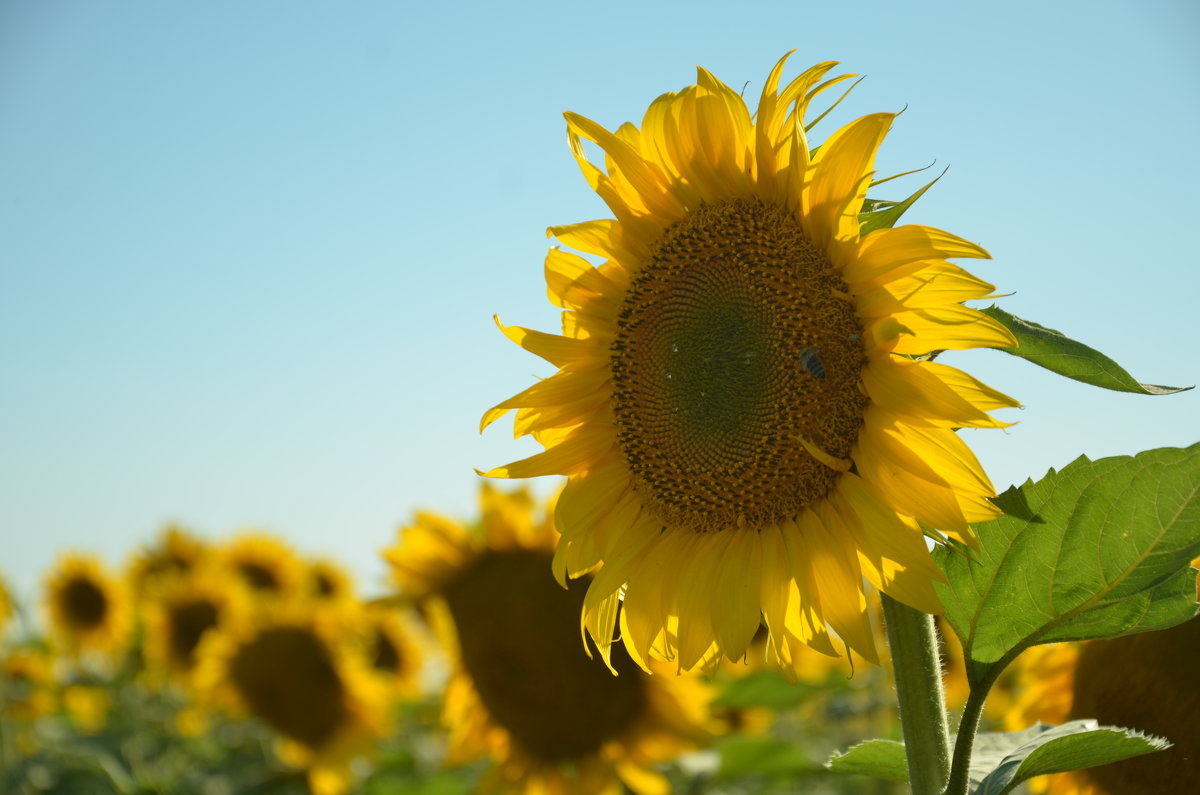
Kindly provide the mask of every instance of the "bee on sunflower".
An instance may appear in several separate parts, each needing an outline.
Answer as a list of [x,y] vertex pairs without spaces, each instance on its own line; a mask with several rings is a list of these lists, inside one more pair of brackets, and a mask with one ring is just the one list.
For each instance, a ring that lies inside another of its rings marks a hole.
[[[813,147],[804,115],[813,98],[851,75],[826,76],[836,64],[821,62],[784,84],[785,55],[769,74],[753,113],[740,95],[701,67],[696,84],[659,96],[638,125],[626,123],[613,132],[574,112],[565,114],[570,147],[590,187],[603,199],[615,217],[549,228],[557,243],[544,262],[549,299],[564,310],[561,336],[499,324],[505,336],[558,371],[484,413],[482,428],[514,409],[516,435],[531,434],[545,451],[482,474],[493,477],[568,476],[555,516],[562,539],[553,561],[560,582],[600,568],[583,603],[583,625],[607,659],[618,614],[625,650],[644,669],[653,655],[687,670],[742,656],[763,618],[770,632],[767,655],[786,670],[795,667],[802,644],[836,655],[831,631],[865,659],[878,659],[862,580],[921,612],[941,612],[932,582],[941,578],[925,545],[925,534],[974,545],[970,524],[997,516],[993,485],[956,429],[1004,427],[988,413],[1018,402],[931,356],[938,351],[1015,345],[1006,328],[963,302],[991,296],[995,287],[947,260],[989,257],[982,246],[922,224],[891,228],[865,205],[878,149],[897,114],[876,113],[854,120]],[[589,159],[590,144],[604,152],[602,167]]]
[[638,793],[662,792],[667,782],[650,767],[704,743],[716,727],[709,715],[706,685],[694,679],[646,675],[619,649],[607,660],[619,676],[612,676],[603,662],[581,648],[578,619],[584,591],[580,582],[565,591],[551,577],[550,566],[556,538],[549,512],[535,520],[535,502],[526,490],[505,494],[486,485],[481,490],[482,521],[477,533],[457,522],[428,513],[417,514],[414,522],[401,530],[397,544],[384,553],[402,595],[418,600],[454,666],[444,696],[443,719],[450,732],[448,764],[461,764],[486,755],[494,761],[480,785],[481,792],[516,792],[561,795],[576,792],[620,792],[623,785]]

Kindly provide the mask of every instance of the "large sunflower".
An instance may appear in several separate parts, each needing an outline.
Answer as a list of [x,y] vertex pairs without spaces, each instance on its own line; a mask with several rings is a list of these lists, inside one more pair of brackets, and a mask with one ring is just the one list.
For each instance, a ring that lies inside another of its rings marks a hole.
[[345,615],[339,610],[304,602],[276,603],[256,612],[251,622],[231,622],[206,635],[199,646],[193,684],[204,703],[257,717],[280,735],[277,751],[284,762],[307,769],[310,786],[316,795],[334,795],[348,791],[352,783],[351,762],[370,753],[388,729],[388,686],[370,668],[353,639]]
[[[779,89],[786,55],[769,75],[754,115],[738,94],[701,67],[697,84],[652,102],[639,128],[627,122],[614,133],[575,113],[566,113],[569,143],[585,177],[616,217],[548,229],[559,242],[601,262],[553,247],[544,265],[550,300],[563,309],[563,336],[500,325],[510,339],[560,370],[484,413],[483,427],[516,408],[516,434],[532,434],[546,451],[485,473],[494,477],[569,476],[556,513],[563,540],[554,561],[560,580],[605,565],[588,590],[583,620],[605,655],[619,598],[623,600],[621,636],[640,665],[651,651],[687,670],[721,652],[734,659],[744,652],[763,615],[771,632],[769,655],[789,667],[800,642],[834,654],[827,627],[870,660],[876,658],[861,577],[902,602],[932,613],[941,608],[930,581],[940,577],[927,552],[920,524],[971,545],[970,523],[996,517],[992,484],[954,429],[1003,426],[986,412],[1016,403],[957,369],[930,360],[932,351],[1016,344],[1004,327],[961,302],[991,295],[994,287],[946,261],[952,257],[988,257],[982,247],[935,228],[913,225],[862,232],[862,215],[876,152],[896,113],[871,113],[835,131],[815,150],[805,135],[804,114],[812,97],[850,75],[822,80],[834,63],[819,63]],[[585,141],[604,150],[604,170],[589,161]]]
[[44,602],[51,632],[72,654],[90,650],[111,654],[122,649],[132,628],[132,606],[128,592],[121,581],[110,575],[102,563],[94,556],[76,553],[64,553],[46,578],[44,585]]
[[[1197,730],[1197,719],[1200,714],[1200,692],[1196,678],[1196,662],[1200,657],[1200,617],[1169,629],[1104,640],[1039,646],[1023,654],[1015,664],[1018,695],[1006,715],[1007,729],[1015,732],[1037,721],[1055,724],[1078,718],[1096,718],[1101,725],[1126,727],[1165,737],[1174,744],[1166,751],[1103,766],[1047,776],[1031,782],[1031,791],[1056,795],[1155,795],[1195,790],[1200,777],[1200,734]],[[1193,568],[1200,567],[1200,558],[1192,562]]]
[[611,662],[621,676],[614,677],[580,647],[578,616],[583,598],[581,583],[564,592],[548,572],[556,535],[549,521],[532,521],[533,503],[527,491],[506,494],[483,487],[482,539],[454,521],[419,513],[415,523],[403,529],[398,544],[384,553],[404,594],[421,600],[455,665],[444,696],[444,719],[450,731],[449,763],[458,764],[488,754],[495,762],[479,788],[485,792],[517,792],[562,795],[569,793],[620,793],[622,784],[639,793],[664,791],[666,782],[650,767],[702,742],[709,728],[703,684],[691,678],[646,676],[622,653],[613,653]]

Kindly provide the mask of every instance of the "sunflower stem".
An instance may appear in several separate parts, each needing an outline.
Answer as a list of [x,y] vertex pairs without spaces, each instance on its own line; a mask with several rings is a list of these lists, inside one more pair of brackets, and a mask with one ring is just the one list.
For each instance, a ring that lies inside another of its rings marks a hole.
[[881,594],[887,634],[898,695],[900,721],[907,757],[912,795],[941,795],[948,781],[950,769],[950,744],[937,641],[932,617]]

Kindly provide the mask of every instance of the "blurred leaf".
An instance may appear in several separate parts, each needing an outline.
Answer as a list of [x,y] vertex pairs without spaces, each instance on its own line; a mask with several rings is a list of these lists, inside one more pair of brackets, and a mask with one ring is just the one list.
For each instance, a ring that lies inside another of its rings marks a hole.
[[803,683],[792,684],[777,671],[768,670],[751,673],[728,683],[715,701],[716,705],[739,709],[754,707],[767,707],[775,709],[785,709],[801,703],[810,698],[814,692],[823,689],[804,685]]
[[1193,387],[1173,387],[1140,383],[1113,360],[1088,346],[1067,337],[1060,332],[1014,316],[995,306],[990,306],[981,311],[1003,324],[1017,339],[1019,346],[1015,348],[998,348],[1002,351],[1021,358],[1063,376],[1095,386],[1117,391],[1151,395],[1166,395],[1188,390]]
[[763,737],[730,736],[721,741],[717,747],[721,759],[717,774],[723,777],[762,776],[788,776],[800,773],[823,771],[822,767],[811,760],[802,748],[793,743],[782,740]]
[[908,781],[908,768],[904,744],[889,740],[869,740],[853,747],[842,753],[833,755],[826,765],[833,772],[863,775],[892,781],[903,782]]
[[1112,727],[1098,727],[1095,720],[1075,720],[1059,726],[1050,726],[1040,723],[1022,732],[978,735],[970,767],[970,792],[974,795],[1006,795],[1021,783],[1033,777],[1102,765],[1169,748],[1171,743],[1161,738],[1147,736],[1135,731]]
[[1030,644],[1111,637],[1170,627],[1195,616],[1196,573],[1187,566],[1200,550],[1200,444],[1184,449],[1167,448],[1094,461],[1081,457],[1059,472],[1052,470],[1041,480],[1010,489],[995,500],[1007,515],[976,527],[981,547],[976,558],[947,547],[936,548],[935,555],[949,582],[936,585],[946,610],[945,617],[964,645],[970,682],[979,684]]

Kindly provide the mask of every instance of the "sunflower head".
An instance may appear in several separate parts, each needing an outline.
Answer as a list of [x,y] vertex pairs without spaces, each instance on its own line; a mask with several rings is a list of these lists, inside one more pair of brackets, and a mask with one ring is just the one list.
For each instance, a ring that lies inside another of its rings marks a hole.
[[[994,488],[955,429],[1003,427],[988,411],[1017,403],[960,371],[931,360],[935,351],[1016,344],[1004,327],[963,302],[992,295],[994,287],[947,261],[955,257],[987,257],[982,247],[931,226],[874,227],[863,214],[876,152],[896,114],[878,112],[850,122],[813,147],[804,120],[810,102],[851,75],[826,77],[835,64],[822,63],[783,83],[784,57],[770,74],[753,113],[740,95],[702,68],[696,84],[657,98],[637,126],[626,123],[613,132],[578,114],[566,113],[569,142],[587,181],[615,217],[550,228],[558,243],[544,265],[550,300],[564,310],[562,336],[501,325],[508,338],[557,367],[557,372],[484,413],[483,426],[514,409],[516,434],[532,434],[545,452],[484,473],[493,477],[568,476],[555,516],[563,539],[554,559],[560,579],[593,571],[603,561],[584,603],[585,625],[604,656],[610,653],[618,601],[622,602],[620,635],[633,659],[644,667],[652,654],[688,669],[742,656],[763,617],[771,632],[766,655],[793,672],[804,644],[834,655],[831,631],[868,659],[876,659],[863,580],[927,613],[941,609],[931,583],[940,576],[925,547],[923,527],[972,545],[971,523],[995,517]],[[588,159],[592,144],[604,152],[603,166]]]
[[[528,493],[504,494],[487,487],[482,494],[483,517],[478,535],[452,523],[430,523],[424,515],[401,533],[401,541],[386,553],[401,583],[417,583],[426,588],[420,595],[455,666],[445,694],[444,719],[451,731],[450,762],[459,763],[487,754],[496,762],[481,787],[485,791],[551,792],[598,791],[621,780],[638,791],[661,780],[646,767],[696,745],[705,738],[708,727],[703,686],[692,680],[646,676],[621,652],[609,660],[621,676],[613,677],[600,659],[593,659],[580,647],[578,618],[585,590],[579,582],[565,592],[550,574],[554,531],[547,517],[534,518]],[[427,553],[443,544],[459,546],[444,558]],[[429,566],[435,573],[422,577],[422,566]]]
[[256,717],[280,735],[279,754],[284,761],[308,769],[311,787],[321,795],[345,791],[351,781],[349,765],[357,757],[368,753],[387,729],[387,691],[362,657],[341,612],[299,601],[258,611],[251,621],[227,624],[204,638],[199,647],[195,686],[205,703]]
[[222,570],[212,566],[201,566],[184,573],[158,579],[143,601],[146,625],[145,652],[148,673],[155,679],[176,679],[186,682],[195,669],[198,649],[204,637],[226,623],[247,621],[251,597],[241,582],[222,576]]
[[209,544],[189,530],[177,524],[168,524],[160,531],[156,540],[133,555],[126,567],[126,576],[135,594],[140,595],[158,579],[164,577],[168,578],[187,573],[207,559],[211,550]]
[[308,596],[319,601],[341,602],[354,600],[354,582],[348,571],[336,562],[326,559],[309,561],[305,569],[305,575]]
[[55,679],[51,657],[46,649],[31,646],[9,649],[0,662],[0,703],[5,717],[24,723],[29,723],[44,715],[51,713],[55,707]]
[[104,653],[114,653],[121,649],[128,638],[132,623],[130,598],[122,582],[109,574],[97,557],[77,553],[64,553],[44,581],[44,602],[51,632],[69,652],[76,653],[92,650]]
[[416,696],[420,690],[420,680],[425,654],[419,639],[419,632],[408,615],[397,609],[367,604],[361,611],[358,623],[359,639],[363,646],[364,656],[371,668],[386,682],[397,697],[404,698]]
[[244,532],[217,550],[219,564],[239,578],[260,601],[284,601],[294,598],[303,592],[303,566],[291,548],[281,540],[269,534],[258,532]]
[[2,639],[8,630],[15,614],[15,605],[8,587],[4,580],[0,578],[0,639]]

